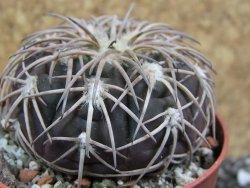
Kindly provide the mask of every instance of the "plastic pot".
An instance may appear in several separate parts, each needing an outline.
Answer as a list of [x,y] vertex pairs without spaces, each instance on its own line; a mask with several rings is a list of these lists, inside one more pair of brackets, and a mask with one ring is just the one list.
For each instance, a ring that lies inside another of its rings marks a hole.
[[[226,126],[219,116],[217,114],[216,118],[217,132],[217,136],[220,147],[219,146],[218,151],[216,151],[218,156],[217,159],[212,166],[208,169],[206,171],[204,174],[189,184],[186,185],[182,188],[215,188],[216,183],[218,175],[218,171],[222,163],[226,156],[228,148],[228,141],[229,143],[228,137],[229,137],[227,128]],[[9,186],[4,185],[1,181],[0,183],[0,188],[9,188]]]
[[211,167],[201,176],[189,184],[186,185],[182,188],[215,188],[216,183],[218,175],[218,171],[227,154],[229,138],[228,131],[226,126],[220,117],[220,116],[217,115],[216,118],[217,132],[217,136],[220,147],[216,152],[218,152],[218,156],[217,159]]

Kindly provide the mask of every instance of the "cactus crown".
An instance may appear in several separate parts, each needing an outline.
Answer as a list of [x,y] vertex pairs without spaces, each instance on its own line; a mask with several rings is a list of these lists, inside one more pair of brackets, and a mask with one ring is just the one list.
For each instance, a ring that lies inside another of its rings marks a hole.
[[17,119],[18,123],[14,128],[17,142],[28,152],[53,168],[66,173],[78,173],[79,179],[83,175],[111,177],[140,175],[139,179],[148,172],[180,162],[184,159],[191,160],[192,155],[206,139],[212,126],[212,133],[215,137],[215,100],[213,90],[213,82],[210,76],[212,68],[210,62],[191,45],[197,41],[188,35],[175,30],[166,24],[158,23],[141,22],[125,17],[123,21],[115,16],[102,16],[86,20],[50,14],[63,20],[62,24],[30,35],[25,39],[21,49],[11,56],[9,63],[1,75],[0,92],[0,111],[2,126],[6,129],[10,128],[12,119]]

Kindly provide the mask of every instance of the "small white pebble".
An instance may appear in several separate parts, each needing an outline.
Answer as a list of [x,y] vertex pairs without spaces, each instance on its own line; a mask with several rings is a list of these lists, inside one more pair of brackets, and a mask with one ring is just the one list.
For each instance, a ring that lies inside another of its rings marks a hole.
[[36,184],[34,184],[30,187],[33,188],[40,188],[42,187]]
[[16,164],[15,160],[11,158],[7,155],[4,155],[4,158],[5,160],[10,166],[15,167],[16,165]]
[[0,141],[0,150],[5,149],[8,143],[7,139],[5,138],[1,138]]
[[186,172],[184,174],[189,177],[192,177],[196,175],[189,169],[188,169],[184,171]]
[[203,154],[201,155],[208,156],[213,155],[213,150],[210,149],[205,147],[200,148],[199,151]]
[[174,170],[175,178],[177,185],[181,185],[182,186],[191,182],[195,179],[194,178],[189,176],[190,174],[186,172],[185,174],[183,171],[184,170],[178,167]]
[[54,173],[52,169],[49,168],[48,167],[44,173],[43,172],[41,176],[43,177],[46,176],[54,176]]
[[40,168],[39,164],[38,163],[34,161],[30,161],[29,165],[29,169],[32,170],[39,170]]
[[62,176],[60,175],[55,175],[56,180],[59,182],[63,182],[64,180]]
[[195,172],[198,170],[199,166],[196,165],[198,164],[196,164],[192,162],[191,162],[189,166],[188,167],[189,170]]
[[205,169],[201,168],[200,167],[197,171],[197,175],[200,176],[206,171]]
[[159,178],[158,183],[158,185],[162,185],[163,183]]
[[62,188],[63,187],[63,183],[60,181],[58,181],[54,184],[54,188]]
[[53,186],[49,184],[45,184],[40,187],[42,188],[52,188]]
[[[186,171],[186,174],[191,177],[197,177],[203,174],[205,170],[202,168],[197,164],[193,162],[191,162],[191,163]],[[187,173],[188,172],[190,173]]]
[[17,159],[16,155],[16,152],[18,148],[16,145],[7,145],[5,148],[6,152],[11,153],[9,154],[13,154]]
[[121,180],[119,180],[118,179],[117,184],[121,186],[122,185],[125,183]]
[[66,188],[72,188],[72,185],[68,184],[67,186],[66,184]]
[[42,188],[52,188],[52,185],[48,184],[45,184],[40,187]]
[[246,185],[250,185],[250,172],[243,169],[240,169],[237,173],[237,180],[239,185],[243,187],[248,186]]
[[24,150],[20,147],[18,147],[15,153],[16,154],[14,154],[17,159],[20,159],[24,161],[27,160],[27,156]]
[[134,185],[133,188],[142,188],[138,185]]
[[23,161],[19,159],[16,160],[16,165],[17,169],[22,169],[23,167]]

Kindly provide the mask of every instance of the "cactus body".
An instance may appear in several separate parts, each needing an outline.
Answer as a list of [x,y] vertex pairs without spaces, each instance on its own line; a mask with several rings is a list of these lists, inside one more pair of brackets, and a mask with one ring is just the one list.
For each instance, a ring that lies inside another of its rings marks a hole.
[[[190,160],[193,154],[206,139],[206,135],[211,133],[215,135],[215,102],[213,90],[213,82],[210,75],[212,69],[209,61],[192,46],[196,41],[188,35],[177,31],[166,24],[142,22],[127,18],[121,20],[114,16],[104,16],[86,20],[57,15],[53,15],[63,20],[63,24],[32,34],[25,39],[22,47],[10,59],[9,63],[1,75],[0,106],[1,124],[7,130],[13,128],[18,142],[26,151],[54,169],[67,173],[76,174],[80,177],[84,174],[92,176],[109,177],[143,175],[148,172],[177,163],[184,160]],[[11,120],[17,121],[13,126]]]

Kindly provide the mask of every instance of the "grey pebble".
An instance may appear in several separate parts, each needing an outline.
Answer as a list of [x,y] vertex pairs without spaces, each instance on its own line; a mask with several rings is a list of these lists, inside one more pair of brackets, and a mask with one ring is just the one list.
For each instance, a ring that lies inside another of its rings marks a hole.
[[109,188],[116,188],[116,183],[113,181],[109,179],[103,179],[102,182],[103,185]]

